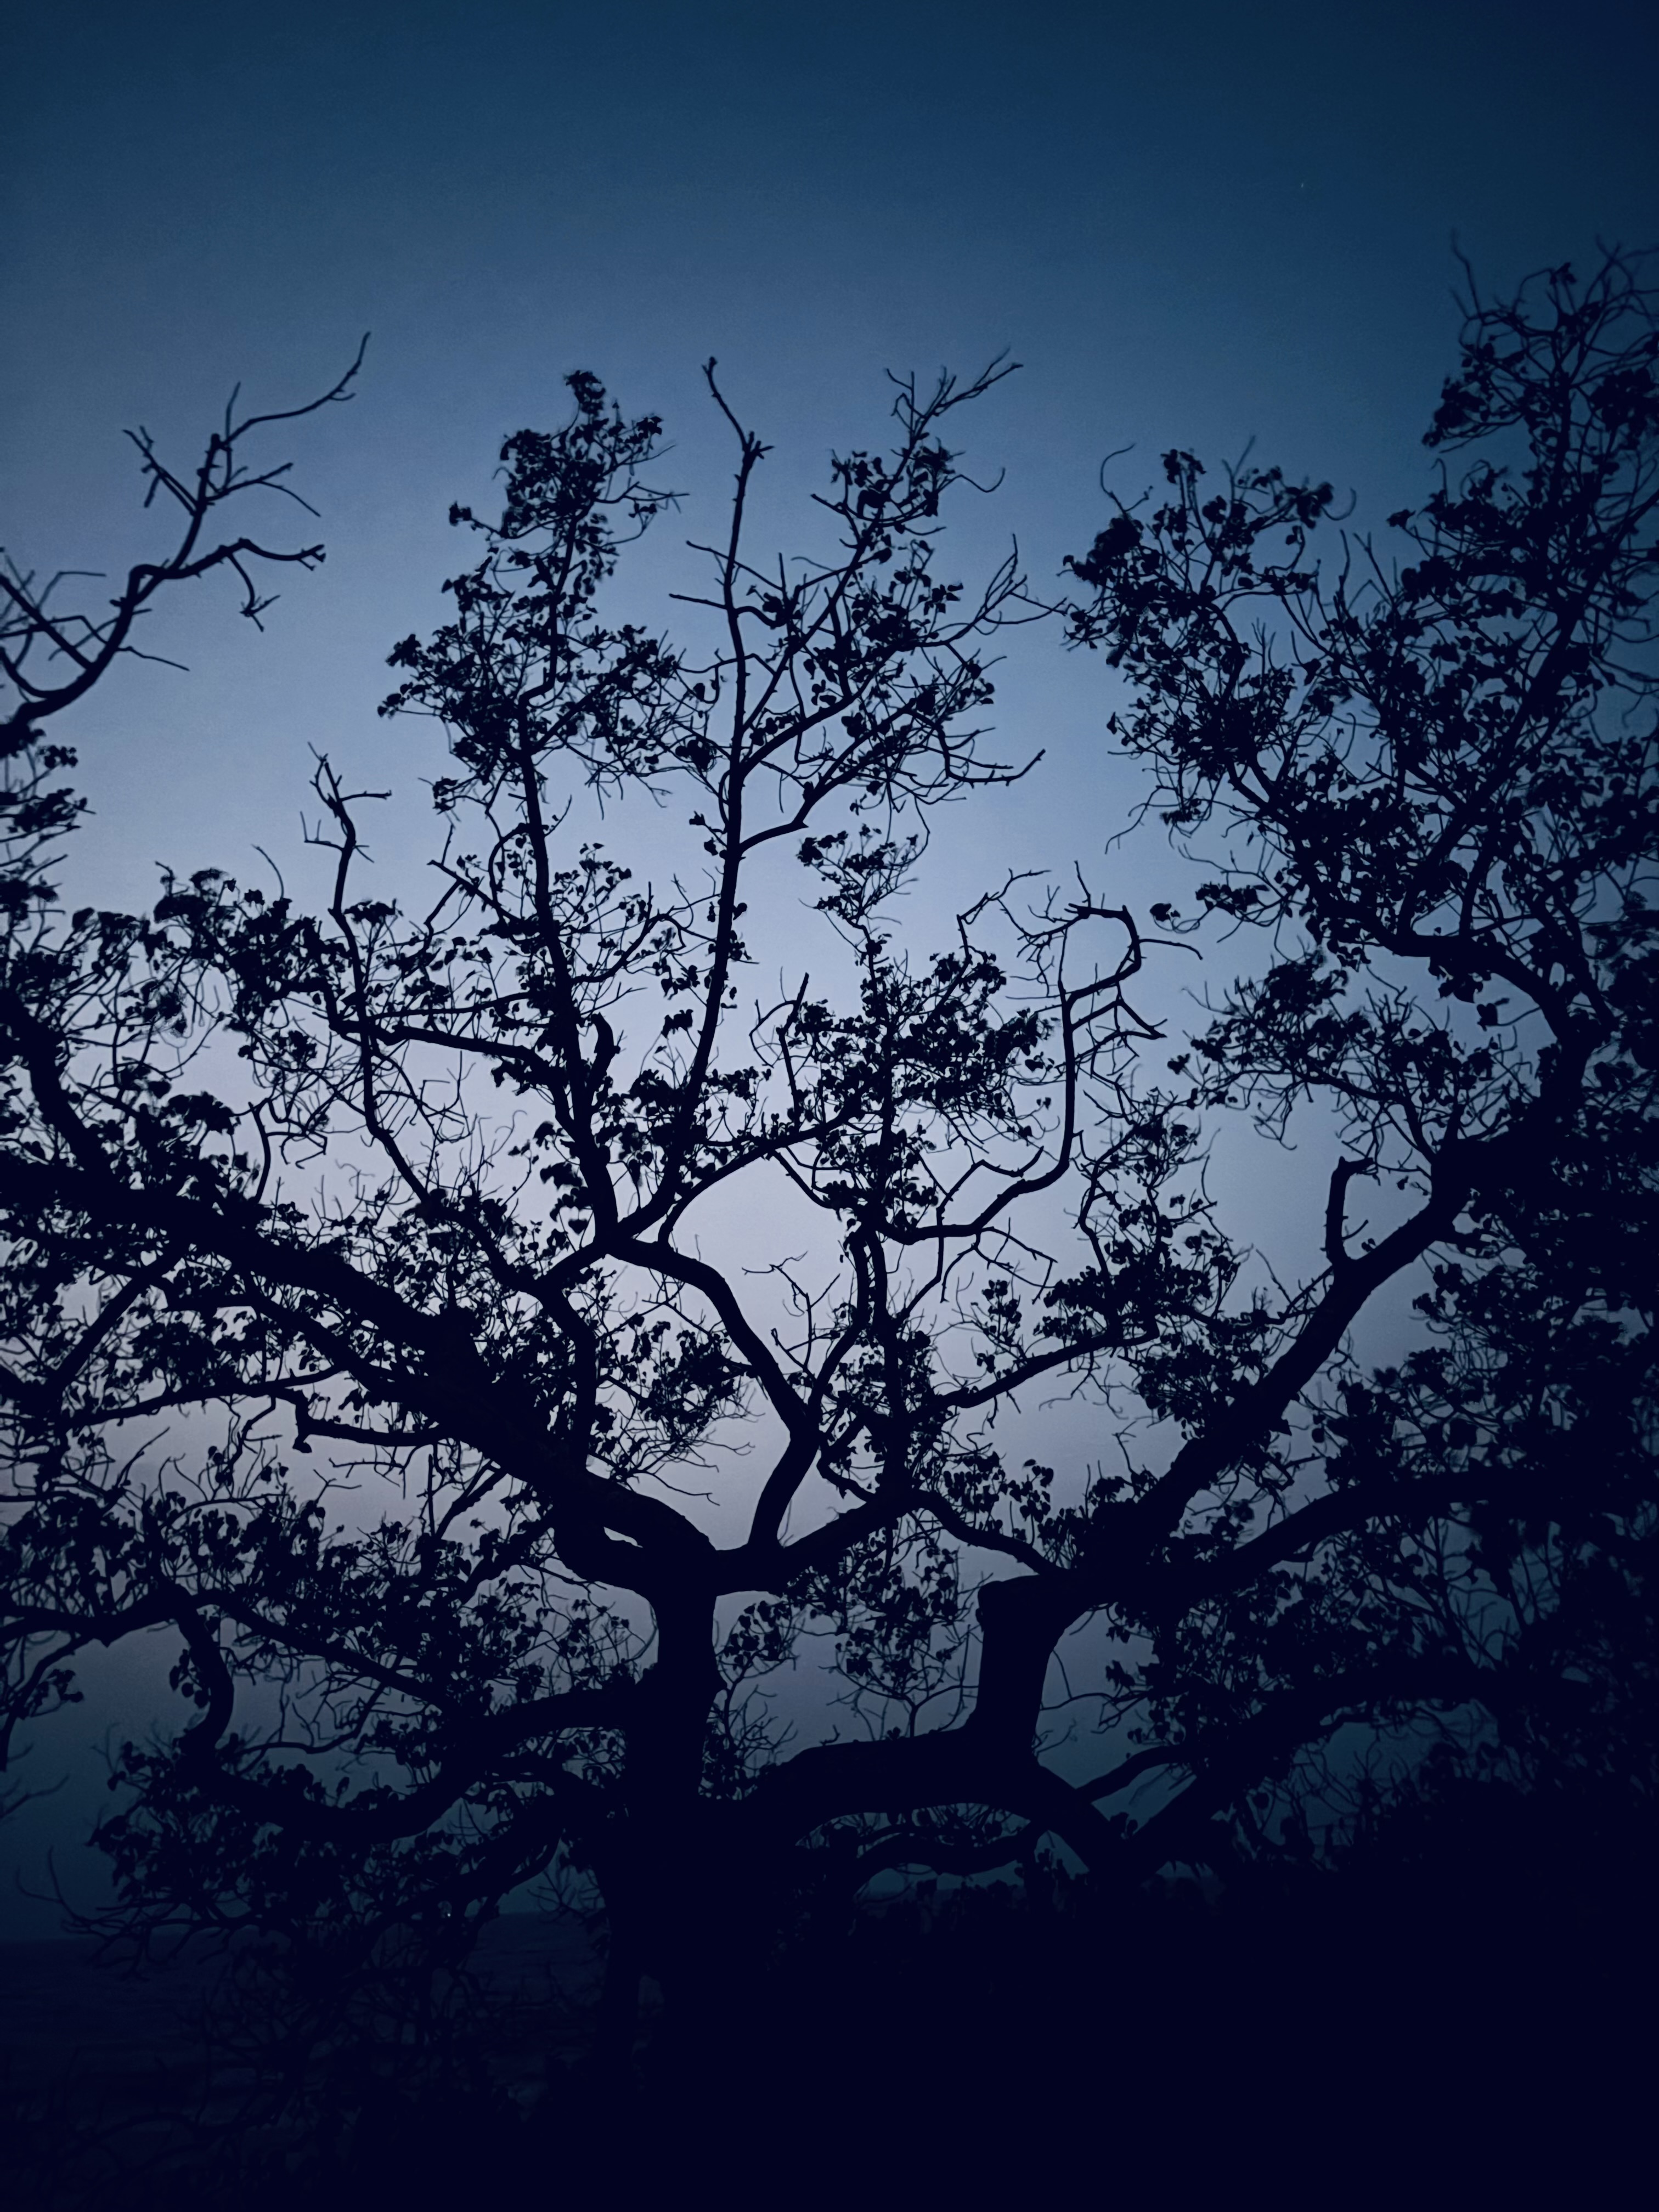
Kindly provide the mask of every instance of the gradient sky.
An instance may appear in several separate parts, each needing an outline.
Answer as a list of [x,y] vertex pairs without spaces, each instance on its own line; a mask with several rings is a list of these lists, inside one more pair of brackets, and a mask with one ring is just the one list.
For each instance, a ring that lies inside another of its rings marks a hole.
[[[360,400],[289,441],[331,546],[324,577],[291,580],[261,641],[212,585],[157,617],[149,641],[190,661],[191,680],[131,667],[80,719],[100,814],[93,844],[106,896],[146,897],[155,860],[240,860],[295,823],[311,744],[380,766],[373,716],[388,644],[429,614],[456,548],[442,521],[451,498],[483,496],[501,434],[559,417],[567,370],[592,368],[630,409],[665,416],[694,532],[720,493],[729,459],[698,372],[716,354],[736,405],[779,449],[768,471],[779,505],[817,478],[829,445],[879,434],[885,369],[975,368],[1006,347],[1026,366],[970,427],[972,454],[1009,472],[984,543],[1015,529],[1040,580],[1097,526],[1102,455],[1133,442],[1118,481],[1139,483],[1171,443],[1225,459],[1244,447],[1392,505],[1421,482],[1417,441],[1451,352],[1454,236],[1495,287],[1540,264],[1659,237],[1652,118],[1659,35],[1644,5],[1443,0],[1380,8],[1036,1],[1016,10],[924,0],[769,7],[712,0],[452,0],[441,5],[169,4],[143,10],[94,3],[17,12],[9,46],[5,255],[12,334],[0,373],[4,543],[40,565],[105,566],[145,544],[122,426],[141,421],[185,454],[237,383],[261,406],[313,394],[374,333]],[[1020,687],[1002,720],[1021,742],[1060,745],[1076,713],[1095,724],[1098,680],[1079,693],[1045,642],[1033,694]],[[1047,836],[1054,778],[1010,800],[997,837]],[[1098,776],[1092,742],[1061,775]]]
[[[964,531],[966,559],[992,557],[1012,530],[1040,582],[1099,525],[1102,456],[1132,443],[1113,480],[1138,488],[1171,443],[1223,459],[1243,450],[1349,486],[1377,514],[1422,485],[1420,436],[1455,338],[1454,237],[1491,288],[1610,241],[1659,243],[1659,28],[1638,0],[1415,0],[1385,7],[1030,0],[1018,9],[921,0],[762,6],[738,0],[449,0],[449,4],[94,4],[12,11],[1,254],[10,331],[0,368],[0,539],[36,567],[118,565],[149,544],[122,426],[141,422],[185,454],[239,380],[258,406],[310,397],[374,333],[360,398],[287,441],[331,549],[320,577],[290,580],[260,639],[213,585],[158,616],[148,642],[191,664],[190,677],[130,665],[76,720],[96,811],[82,863],[108,903],[146,901],[157,860],[246,867],[252,844],[292,853],[312,745],[374,778],[410,769],[420,744],[374,720],[390,642],[431,619],[456,546],[442,520],[453,497],[483,501],[501,434],[561,418],[562,374],[591,367],[632,410],[661,412],[677,449],[665,473],[690,494],[684,527],[667,520],[643,567],[648,583],[668,579],[679,539],[715,514],[730,457],[698,374],[713,353],[738,410],[775,446],[767,496],[781,516],[821,474],[829,447],[879,436],[886,370],[973,369],[1006,348],[1024,365],[969,429],[971,457],[1007,483]],[[964,825],[959,862],[1087,859],[1120,822],[1131,787],[1099,757],[1100,670],[1045,645],[1013,653],[1000,720],[1012,746],[1050,750],[1045,772]],[[90,1802],[78,1783],[51,1817],[59,1832]]]

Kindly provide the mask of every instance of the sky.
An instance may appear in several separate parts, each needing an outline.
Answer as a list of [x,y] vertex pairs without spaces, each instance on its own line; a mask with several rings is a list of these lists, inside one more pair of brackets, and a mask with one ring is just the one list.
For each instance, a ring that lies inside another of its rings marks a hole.
[[[148,544],[125,427],[141,422],[187,455],[236,384],[260,407],[313,396],[374,332],[359,400],[289,436],[296,483],[320,509],[331,559],[321,576],[290,580],[260,640],[213,584],[158,617],[149,642],[190,663],[189,679],[131,665],[77,719],[99,816],[88,847],[106,895],[144,900],[158,860],[240,862],[252,845],[292,837],[313,745],[378,771],[411,742],[374,723],[390,643],[434,613],[456,546],[443,524],[452,498],[484,497],[501,434],[560,417],[565,373],[591,368],[631,410],[664,415],[692,535],[723,492],[729,453],[700,381],[711,354],[740,413],[775,445],[768,485],[781,516],[820,476],[829,447],[880,434],[887,371],[973,370],[1005,349],[1024,365],[969,427],[974,462],[1007,478],[969,536],[1019,544],[1039,582],[1099,526],[1101,459],[1127,445],[1113,481],[1137,489],[1174,443],[1224,459],[1243,449],[1358,489],[1367,509],[1396,504],[1421,482],[1420,435],[1455,335],[1454,240],[1492,287],[1540,264],[1659,238],[1650,119],[1659,35],[1637,4],[1216,5],[843,3],[819,9],[668,0],[449,0],[449,4],[117,7],[21,10],[10,36],[3,253],[13,331],[0,372],[4,544],[33,566],[103,567]],[[1010,673],[1002,726],[1057,766],[986,821],[998,842],[1046,847],[1059,792],[1100,791],[1098,670],[1069,666],[1045,643]],[[678,554],[680,532],[663,527],[647,574]]]
[[[447,0],[446,5],[84,4],[13,11],[0,245],[9,337],[0,362],[0,543],[35,568],[117,567],[153,544],[124,427],[141,423],[186,456],[237,386],[261,408],[313,397],[373,334],[356,401],[295,429],[284,445],[331,550],[319,575],[289,579],[260,637],[216,584],[176,598],[146,640],[191,672],[130,663],[74,720],[94,812],[77,865],[103,904],[146,902],[160,863],[252,867],[256,846],[295,866],[312,750],[408,794],[430,767],[422,735],[375,720],[391,643],[434,619],[457,549],[443,520],[453,498],[484,503],[502,434],[562,418],[563,375],[590,368],[630,410],[664,416],[686,506],[641,556],[642,590],[687,580],[682,543],[718,514],[732,457],[700,378],[710,355],[738,412],[774,446],[761,519],[783,544],[832,447],[879,438],[890,372],[973,371],[1005,350],[1022,365],[967,428],[972,464],[1006,480],[960,533],[969,570],[1017,540],[1039,585],[1104,519],[1097,471],[1133,491],[1176,443],[1220,461],[1243,451],[1356,490],[1360,519],[1410,498],[1425,482],[1419,437],[1454,351],[1459,249],[1491,289],[1609,242],[1659,244],[1659,27],[1638,0],[1401,0],[1391,6],[1028,0],[1018,9],[921,0],[757,6],[743,0]],[[1137,787],[1100,743],[1109,696],[1097,664],[1015,640],[997,718],[1009,747],[1048,753],[1040,773],[953,828],[945,889],[997,864],[1095,864]],[[82,1779],[53,1803],[57,1834],[90,1802]],[[392,816],[391,843],[417,836],[410,811]]]

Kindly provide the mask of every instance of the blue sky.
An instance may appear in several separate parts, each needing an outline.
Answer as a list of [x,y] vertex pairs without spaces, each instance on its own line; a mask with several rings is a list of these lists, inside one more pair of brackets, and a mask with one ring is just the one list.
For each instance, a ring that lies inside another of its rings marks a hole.
[[[11,32],[4,253],[13,333],[0,373],[5,543],[43,565],[101,566],[145,543],[121,427],[139,420],[185,452],[237,381],[261,405],[311,393],[374,331],[360,402],[295,436],[297,480],[323,510],[331,561],[323,577],[291,582],[261,641],[211,586],[158,618],[150,642],[191,662],[191,679],[131,667],[80,720],[99,794],[100,879],[142,899],[156,860],[232,859],[292,830],[312,744],[382,767],[372,714],[387,646],[429,612],[454,548],[441,520],[452,497],[481,495],[502,432],[558,416],[567,370],[592,368],[630,408],[665,416],[692,533],[719,497],[728,461],[698,370],[714,354],[736,404],[778,448],[768,476],[781,514],[817,477],[830,445],[878,434],[885,370],[975,368],[1006,347],[1026,365],[972,426],[972,453],[1008,481],[969,534],[981,551],[1014,529],[1039,580],[1097,526],[1100,458],[1127,443],[1126,485],[1175,442],[1223,459],[1243,448],[1360,489],[1364,511],[1395,504],[1420,481],[1417,444],[1455,333],[1453,234],[1493,286],[1540,264],[1659,236],[1651,17],[1625,0],[1349,7],[1032,0],[1018,10],[914,0],[811,8],[702,0],[450,0],[444,5],[171,4],[141,12],[96,4],[33,11]],[[1103,773],[1090,736],[1099,697],[1047,648],[1012,672],[1005,726],[1048,744],[1056,770],[1010,804],[999,833],[1035,840]],[[654,583],[676,550],[671,523],[646,568]]]

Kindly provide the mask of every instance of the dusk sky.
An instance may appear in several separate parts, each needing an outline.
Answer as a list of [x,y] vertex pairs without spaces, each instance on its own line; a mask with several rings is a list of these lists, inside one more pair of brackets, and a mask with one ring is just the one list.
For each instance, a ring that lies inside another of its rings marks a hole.
[[[660,525],[646,580],[682,584],[680,541],[714,527],[731,458],[699,374],[712,354],[735,407],[775,448],[768,489],[783,546],[832,447],[880,439],[889,372],[974,371],[1006,349],[1023,365],[964,431],[973,465],[1007,480],[963,532],[965,562],[994,559],[1012,532],[1039,585],[1101,525],[1100,464],[1117,447],[1111,482],[1137,490],[1175,443],[1221,462],[1243,451],[1356,490],[1362,520],[1418,493],[1427,461],[1418,443],[1455,344],[1454,241],[1495,290],[1540,265],[1659,241],[1655,12],[1638,0],[1413,0],[1388,7],[1030,0],[1020,9],[896,0],[811,8],[733,0],[448,0],[448,4],[93,5],[12,11],[3,152],[9,342],[0,365],[0,541],[33,568],[120,566],[150,544],[124,427],[142,422],[185,459],[239,380],[252,405],[289,405],[325,387],[373,331],[357,401],[283,435],[330,550],[320,575],[290,579],[260,638],[216,582],[159,614],[146,642],[192,672],[131,665],[74,721],[95,812],[84,863],[111,903],[147,900],[159,861],[246,868],[253,845],[293,853],[312,746],[377,781],[421,749],[374,717],[392,641],[432,620],[457,547],[443,520],[452,498],[483,503],[502,434],[562,419],[566,373],[591,368],[631,411],[663,415],[686,508]],[[1103,672],[1048,641],[1013,648],[998,722],[1011,750],[1048,749],[1045,773],[979,811],[964,864],[1097,857],[1132,790],[1100,757]]]
[[[18,13],[9,35],[5,252],[12,337],[0,369],[6,545],[34,566],[105,567],[149,545],[124,427],[141,421],[183,458],[237,384],[260,407],[312,396],[374,335],[357,404],[283,436],[330,548],[322,576],[291,579],[261,641],[214,584],[157,617],[148,643],[191,664],[189,679],[133,665],[79,718],[100,815],[93,842],[103,896],[145,900],[159,860],[242,865],[252,844],[291,838],[312,744],[378,769],[388,739],[372,718],[392,641],[431,617],[457,547],[443,520],[452,498],[483,498],[501,434],[561,417],[566,372],[592,368],[629,410],[664,416],[688,507],[652,550],[653,579],[717,511],[731,460],[699,374],[714,354],[738,410],[777,448],[768,471],[783,544],[831,447],[880,435],[886,371],[974,370],[1006,348],[1025,366],[967,426],[971,457],[1006,488],[969,525],[975,557],[1015,532],[1039,584],[1100,525],[1102,457],[1127,445],[1113,482],[1137,489],[1170,444],[1223,461],[1243,450],[1358,490],[1363,520],[1422,485],[1419,437],[1455,338],[1454,238],[1491,287],[1542,264],[1659,238],[1652,13],[1632,0],[1347,8],[1288,3],[1157,9],[1043,0],[1017,10],[910,0],[814,9],[663,0],[257,9],[172,3],[142,12],[101,4]],[[1099,673],[1068,665],[1048,642],[1012,661],[1000,722],[1012,746],[1048,745],[1054,767],[985,825],[1035,854],[1098,773]]]

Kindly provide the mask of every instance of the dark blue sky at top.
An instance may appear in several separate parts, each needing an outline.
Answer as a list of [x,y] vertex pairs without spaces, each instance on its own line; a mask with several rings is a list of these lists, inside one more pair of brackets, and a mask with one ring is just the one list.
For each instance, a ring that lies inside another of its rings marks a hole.
[[[103,901],[145,901],[159,860],[247,867],[256,842],[289,863],[313,745],[400,788],[430,769],[423,738],[375,721],[389,644],[438,614],[437,583],[459,558],[443,516],[453,497],[483,502],[502,433],[562,417],[563,374],[590,367],[631,410],[661,412],[677,448],[665,473],[690,496],[642,555],[645,585],[685,584],[680,541],[714,527],[731,457],[698,374],[711,353],[738,410],[775,446],[761,520],[782,546],[831,447],[879,438],[888,370],[975,369],[1006,348],[1024,365],[963,432],[973,461],[1007,480],[962,532],[968,568],[996,557],[1012,531],[1040,584],[1099,526],[1102,457],[1131,444],[1112,481],[1138,489],[1172,443],[1224,461],[1243,450],[1357,489],[1362,518],[1402,502],[1425,482],[1419,439],[1455,339],[1454,235],[1492,288],[1610,240],[1659,242],[1655,15],[1635,0],[1419,0],[1384,7],[1029,0],[1018,9],[902,0],[809,7],[696,0],[453,0],[443,5],[94,3],[14,10],[5,49],[3,285],[9,335],[0,365],[0,540],[39,567],[118,565],[151,544],[121,426],[142,421],[184,455],[237,383],[262,407],[311,395],[374,332],[360,398],[286,440],[331,550],[320,577],[289,580],[260,638],[210,585],[159,616],[146,642],[191,672],[130,665],[75,720],[95,811],[79,866]],[[963,820],[953,866],[1097,860],[1136,789],[1102,754],[1103,672],[1031,635],[1012,644],[998,720],[1010,750],[1048,749],[1042,772]],[[84,1774],[20,1834],[30,1852],[95,1808]]]
[[[331,548],[325,575],[290,580],[261,641],[210,586],[159,616],[147,641],[191,663],[191,678],[131,667],[78,720],[99,816],[87,848],[107,895],[143,900],[157,860],[231,861],[294,827],[313,744],[378,772],[410,738],[374,726],[387,647],[437,611],[435,587],[458,555],[442,518],[453,497],[483,498],[501,434],[561,416],[564,373],[591,367],[630,409],[665,416],[687,512],[659,528],[641,576],[668,582],[683,536],[708,530],[730,465],[725,434],[702,393],[698,364],[714,353],[736,405],[778,448],[767,471],[782,545],[830,447],[879,435],[885,370],[973,369],[1006,347],[1025,365],[965,431],[972,459],[1007,482],[966,528],[969,568],[1015,532],[1039,583],[1098,526],[1101,457],[1133,443],[1114,480],[1133,489],[1176,442],[1223,460],[1243,449],[1359,489],[1364,514],[1398,503],[1423,483],[1419,437],[1452,349],[1453,234],[1493,286],[1547,262],[1659,237],[1651,120],[1659,45],[1649,9],[1621,1],[1449,0],[1379,8],[1037,1],[1017,9],[905,0],[811,7],[682,0],[479,0],[441,5],[171,4],[140,10],[95,4],[18,12],[9,35],[4,289],[12,332],[0,371],[4,542],[43,565],[111,565],[147,545],[121,426],[142,420],[183,455],[237,383],[261,406],[311,394],[374,331],[360,401],[288,440]],[[1049,771],[1003,805],[994,831],[1036,854],[1059,807],[1105,787],[1097,734],[1102,687],[1042,642],[1012,656],[1002,722],[1011,745],[1049,747]],[[1090,839],[1122,813],[1115,784]]]

